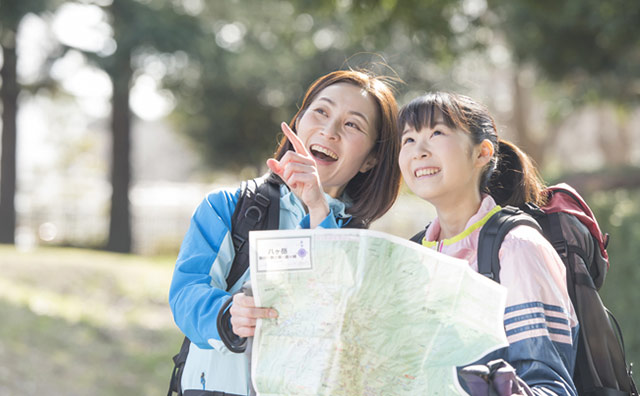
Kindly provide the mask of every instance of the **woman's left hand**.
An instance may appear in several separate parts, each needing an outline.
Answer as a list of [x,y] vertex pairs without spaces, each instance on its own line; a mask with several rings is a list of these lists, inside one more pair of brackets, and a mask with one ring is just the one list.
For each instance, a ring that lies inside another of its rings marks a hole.
[[329,207],[323,191],[315,160],[298,136],[291,130],[287,124],[283,122],[281,125],[282,130],[293,146],[295,151],[289,151],[279,160],[271,158],[267,160],[267,166],[284,181],[295,195],[299,197],[309,210],[311,229],[316,226],[329,214]]

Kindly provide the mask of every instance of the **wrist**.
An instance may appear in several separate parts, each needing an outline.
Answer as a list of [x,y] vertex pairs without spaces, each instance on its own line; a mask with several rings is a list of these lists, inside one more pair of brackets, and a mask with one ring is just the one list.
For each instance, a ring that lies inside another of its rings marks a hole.
[[310,224],[310,228],[315,228],[329,215],[330,211],[329,204],[325,201],[314,207],[308,207],[309,212]]
[[310,214],[315,213],[324,214],[325,217],[329,212],[330,210],[328,203],[324,199],[319,202],[313,205],[307,206],[308,212]]

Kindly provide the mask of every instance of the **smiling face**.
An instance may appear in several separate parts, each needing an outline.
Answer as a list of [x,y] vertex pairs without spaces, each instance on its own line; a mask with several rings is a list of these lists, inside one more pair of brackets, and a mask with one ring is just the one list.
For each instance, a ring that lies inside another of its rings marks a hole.
[[372,168],[376,162],[371,153],[377,138],[378,113],[375,100],[358,86],[347,83],[336,83],[325,88],[319,92],[299,119],[296,125],[297,134],[313,156],[317,164],[318,171],[324,191],[334,197],[339,197],[347,183],[359,172],[365,172]]
[[479,147],[473,145],[469,134],[446,124],[440,112],[434,114],[434,120],[418,130],[408,124],[404,126],[402,133],[401,147],[399,162],[402,175],[409,188],[417,195],[430,202],[435,206],[452,204],[471,194],[479,196],[479,180],[482,164],[476,160]]

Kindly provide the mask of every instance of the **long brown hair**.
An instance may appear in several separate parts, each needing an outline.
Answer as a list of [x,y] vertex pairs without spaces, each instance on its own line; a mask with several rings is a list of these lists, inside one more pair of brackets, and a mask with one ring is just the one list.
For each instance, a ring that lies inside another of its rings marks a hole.
[[[388,79],[381,76],[377,76],[365,71],[342,70],[332,72],[317,79],[308,89],[299,109],[290,122],[291,129],[297,133],[297,122],[320,92],[328,86],[339,83],[348,83],[359,87],[373,98],[377,106],[377,139],[371,151],[377,163],[369,171],[357,174],[348,182],[344,192],[352,201],[352,206],[346,210],[353,218],[349,223],[350,227],[367,227],[370,223],[383,215],[394,203],[398,193],[401,179],[400,171],[397,165],[400,145],[397,136],[397,117],[398,107]],[[281,159],[287,151],[294,149],[287,137],[283,137],[274,155],[276,159]]]
[[531,158],[513,143],[499,139],[495,122],[485,106],[466,96],[443,92],[434,92],[414,99],[400,110],[398,124],[401,131],[407,124],[417,131],[428,125],[431,129],[435,126],[436,115],[441,114],[445,124],[451,128],[463,130],[469,134],[474,145],[480,144],[485,139],[489,140],[494,148],[494,155],[484,169],[480,179],[480,191],[490,194],[499,205],[523,206],[526,202],[531,202],[541,206],[545,203],[545,197],[543,193],[544,184]]

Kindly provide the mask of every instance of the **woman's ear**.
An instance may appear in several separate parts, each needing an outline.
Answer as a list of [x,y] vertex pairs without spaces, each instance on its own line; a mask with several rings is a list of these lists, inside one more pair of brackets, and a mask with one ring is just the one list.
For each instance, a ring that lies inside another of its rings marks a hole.
[[490,140],[485,139],[477,146],[476,164],[480,167],[484,167],[488,163],[489,163],[492,158],[494,154],[494,147]]

